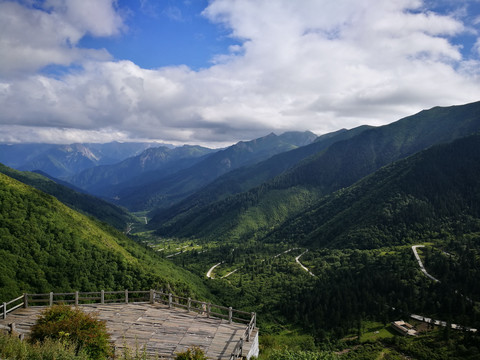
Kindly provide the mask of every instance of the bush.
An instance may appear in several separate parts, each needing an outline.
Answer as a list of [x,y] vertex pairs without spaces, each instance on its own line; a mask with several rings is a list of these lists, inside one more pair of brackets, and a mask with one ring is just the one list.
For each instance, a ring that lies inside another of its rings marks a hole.
[[33,360],[87,360],[88,358],[87,354],[82,351],[77,352],[75,348],[72,344],[67,343],[57,340],[48,339],[43,343],[29,344],[20,340],[19,338],[0,333],[0,359]]
[[177,353],[175,359],[176,360],[207,360],[207,358],[204,352],[201,348],[197,347],[193,347],[188,349],[186,350],[188,351]]
[[286,349],[284,350],[274,350],[272,354],[267,358],[270,360],[335,360],[339,358],[335,355],[328,352],[302,351],[293,351]]
[[65,343],[72,344],[75,348],[77,353],[84,349],[90,359],[106,359],[112,355],[112,349],[109,342],[110,338],[107,332],[105,322],[98,320],[95,314],[86,314],[81,309],[72,307],[65,305],[55,305],[46,309],[31,330],[30,342],[44,342],[48,339],[58,340]]

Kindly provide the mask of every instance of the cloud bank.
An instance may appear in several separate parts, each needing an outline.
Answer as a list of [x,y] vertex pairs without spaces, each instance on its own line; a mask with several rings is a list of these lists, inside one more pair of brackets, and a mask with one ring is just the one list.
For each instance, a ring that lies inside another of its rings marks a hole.
[[[479,17],[468,12],[473,0],[460,2],[463,10],[450,13],[435,13],[421,0],[392,0],[387,2],[347,0],[305,0],[297,3],[287,0],[212,0],[202,14],[212,22],[225,27],[242,44],[233,46],[228,53],[215,55],[209,67],[195,71],[184,65],[145,70],[129,60],[114,60],[107,51],[80,47],[80,40],[86,35],[97,37],[120,37],[126,31],[125,16],[113,0],[48,0],[34,6],[27,2],[0,1],[0,142],[30,141],[69,142],[73,140],[149,139],[177,143],[225,144],[264,135],[270,131],[311,130],[318,134],[364,124],[381,125],[431,106],[460,104],[480,100],[480,56]],[[66,70],[56,76],[41,70],[50,65],[64,66]],[[457,40],[465,36],[473,38],[470,50]]]

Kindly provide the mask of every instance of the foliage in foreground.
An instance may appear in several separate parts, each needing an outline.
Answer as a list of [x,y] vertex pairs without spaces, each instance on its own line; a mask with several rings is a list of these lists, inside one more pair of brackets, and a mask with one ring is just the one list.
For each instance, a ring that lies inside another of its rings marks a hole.
[[32,343],[39,342],[43,342],[48,339],[59,340],[66,343],[74,345],[77,352],[84,350],[88,355],[90,359],[105,359],[112,355],[112,349],[109,342],[110,338],[106,328],[105,322],[98,320],[94,314],[86,314],[81,309],[72,307],[65,305],[55,305],[48,308],[44,311],[31,330],[30,340]]
[[201,348],[197,347],[193,346],[195,347],[189,348],[186,351],[182,352],[176,354],[175,360],[207,360],[207,358],[204,352]]
[[302,351],[302,350],[298,351],[284,350],[275,350],[268,358],[268,360],[337,360],[338,358],[337,356],[329,352]]
[[85,360],[89,359],[85,351],[77,351],[76,346],[71,343],[59,340],[47,339],[41,343],[30,344],[30,343],[23,341],[16,337],[0,333],[0,358],[4,359],[27,360]]

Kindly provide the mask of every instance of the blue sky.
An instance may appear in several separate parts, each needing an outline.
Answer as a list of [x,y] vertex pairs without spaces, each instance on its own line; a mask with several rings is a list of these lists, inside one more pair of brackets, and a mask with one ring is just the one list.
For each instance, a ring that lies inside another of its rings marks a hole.
[[118,2],[118,8],[125,14],[125,23],[127,27],[121,35],[113,38],[98,38],[87,35],[78,43],[82,47],[101,49],[105,48],[117,59],[127,59],[144,68],[149,69],[181,64],[185,64],[195,70],[211,66],[214,55],[228,52],[229,46],[239,43],[230,35],[229,29],[211,22],[200,13],[208,6],[208,1],[201,0],[185,1],[180,0],[160,1],[147,1],[130,0]]
[[57,143],[155,140],[179,144],[183,143],[222,146],[276,132],[310,130],[318,134],[366,124],[382,125],[434,106],[447,106],[480,100],[480,0],[335,0],[117,0],[0,0],[0,142],[53,142]]

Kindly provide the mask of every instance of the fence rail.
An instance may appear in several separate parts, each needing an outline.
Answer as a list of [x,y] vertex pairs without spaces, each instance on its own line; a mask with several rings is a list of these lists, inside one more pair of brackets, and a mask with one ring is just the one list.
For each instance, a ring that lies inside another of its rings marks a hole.
[[[236,345],[234,350],[231,355],[230,360],[236,359],[242,356],[242,352],[245,341],[249,342],[252,332],[256,326],[256,314],[243,311],[236,310],[231,307],[226,307],[179,296],[172,294],[154,290],[144,291],[133,291],[129,290],[119,291],[106,291],[102,290],[98,292],[84,292],[56,293],[31,294],[26,293],[8,302],[0,303],[0,316],[5,320],[9,313],[21,307],[27,308],[33,306],[41,306],[47,304],[51,306],[55,304],[72,304],[76,305],[98,303],[104,304],[115,303],[162,303],[169,306],[169,308],[178,307],[197,312],[207,316],[225,319],[230,323],[237,322],[248,324],[245,331]],[[0,329],[7,329],[8,327],[0,325]]]
[[[24,295],[22,295],[8,302],[5,302],[1,305],[0,306],[1,312],[3,319],[6,319],[8,313],[13,311],[20,307],[24,307],[24,302],[18,302],[23,299],[24,299]],[[12,305],[13,303],[14,305],[9,308],[9,305]]]

